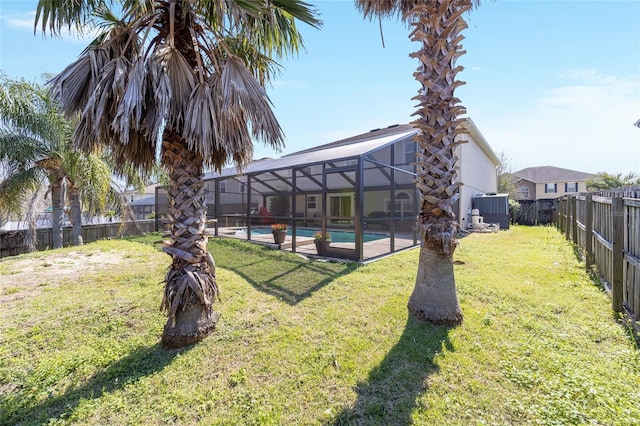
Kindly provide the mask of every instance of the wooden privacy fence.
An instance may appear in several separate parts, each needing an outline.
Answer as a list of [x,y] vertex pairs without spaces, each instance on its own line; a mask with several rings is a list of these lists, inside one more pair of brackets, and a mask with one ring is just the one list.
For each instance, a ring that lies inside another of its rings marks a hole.
[[[117,238],[122,236],[137,235],[155,230],[155,220],[142,220],[135,223],[129,222],[122,223],[118,222],[112,223],[82,226],[82,236],[85,243],[91,242],[104,239]],[[27,252],[24,242],[27,230],[17,230],[15,231],[0,231],[0,258],[20,254]],[[52,232],[51,228],[42,228],[37,230],[37,250],[46,250],[52,246]],[[63,230],[63,246],[68,246],[72,244],[72,227],[65,227]]]
[[568,196],[558,200],[557,217],[557,225],[568,240],[572,241],[583,250],[587,271],[591,272],[596,265],[604,285],[611,292],[613,310],[617,312],[625,312],[637,325],[640,320],[640,198],[632,198],[619,196],[608,197],[590,194],[575,196]]

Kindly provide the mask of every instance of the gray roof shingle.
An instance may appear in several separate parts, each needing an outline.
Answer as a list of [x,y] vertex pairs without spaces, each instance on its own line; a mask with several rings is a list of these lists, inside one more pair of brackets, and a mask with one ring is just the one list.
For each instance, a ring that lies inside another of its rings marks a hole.
[[571,182],[584,181],[594,176],[593,174],[567,169],[551,166],[541,166],[537,167],[531,167],[519,170],[511,173],[515,177],[527,180],[535,183],[556,182]]

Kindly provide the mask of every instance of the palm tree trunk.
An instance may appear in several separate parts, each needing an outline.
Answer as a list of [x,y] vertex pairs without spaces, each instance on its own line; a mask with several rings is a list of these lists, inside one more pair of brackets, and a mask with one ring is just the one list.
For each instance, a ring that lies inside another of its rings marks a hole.
[[410,39],[421,43],[421,49],[410,56],[420,60],[420,66],[413,76],[422,84],[422,89],[414,99],[420,102],[418,110],[415,114],[420,117],[412,123],[421,131],[416,137],[419,146],[417,158],[417,186],[422,198],[421,208],[418,219],[422,235],[422,244],[415,287],[408,304],[409,310],[419,319],[437,324],[452,325],[460,323],[463,318],[457,298],[453,265],[453,253],[457,244],[455,237],[457,225],[453,208],[458,198],[458,185],[456,181],[457,157],[454,150],[458,143],[454,140],[461,131],[461,120],[456,117],[465,111],[454,94],[454,89],[463,83],[454,79],[462,67],[455,67],[456,60],[464,53],[460,43],[463,38],[460,34],[467,26],[461,15],[472,7],[468,0],[435,0],[415,6],[409,13],[413,28]]
[[45,189],[44,185],[39,185],[32,195],[26,211],[26,220],[28,224],[28,229],[24,239],[25,247],[27,252],[35,252],[37,249],[37,218],[39,214],[44,206],[44,197]]
[[71,184],[70,183],[67,189],[69,195],[70,211],[70,217],[72,224],[72,241],[73,245],[77,246],[83,244],[82,230],[82,209],[80,199],[80,193],[78,188]]
[[[424,232],[424,236],[420,252],[416,283],[408,304],[409,310],[420,320],[437,325],[453,326],[462,322],[463,315],[458,302],[453,266],[453,252],[456,246],[455,237],[455,227],[446,229],[446,224],[444,229],[437,230],[432,228]],[[450,247],[445,251],[444,246]]]
[[52,249],[61,248],[63,244],[64,207],[64,199],[65,195],[64,193],[63,178],[55,179],[51,184],[52,214]]
[[201,156],[189,150],[185,141],[176,133],[166,130],[163,142],[163,164],[167,166],[170,180],[168,191],[169,207],[168,216],[171,224],[172,234],[171,241],[163,250],[172,256],[172,263],[165,278],[165,290],[162,307],[168,314],[168,319],[163,331],[162,340],[163,345],[168,348],[178,348],[200,341],[213,331],[219,315],[213,310],[213,303],[218,294],[213,259],[207,250],[206,221],[206,203],[203,182],[203,160]]

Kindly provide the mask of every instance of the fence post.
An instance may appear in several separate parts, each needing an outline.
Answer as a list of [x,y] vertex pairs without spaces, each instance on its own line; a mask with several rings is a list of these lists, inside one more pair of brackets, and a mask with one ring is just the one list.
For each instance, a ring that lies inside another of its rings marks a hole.
[[571,204],[568,197],[566,197],[565,200],[565,236],[566,240],[570,240],[570,229],[572,221],[572,220],[569,219],[571,212]]
[[585,197],[585,264],[586,272],[590,273],[594,263],[593,246],[593,195],[588,193]]
[[611,212],[613,223],[613,239],[612,244],[613,248],[612,259],[613,276],[612,283],[612,309],[616,312],[621,312],[623,309],[623,275],[624,243],[624,201],[622,197],[614,196],[612,199],[612,207]]
[[572,218],[572,239],[574,244],[578,244],[579,243],[578,236],[578,224],[579,220],[577,212],[577,196],[572,196],[571,200]]

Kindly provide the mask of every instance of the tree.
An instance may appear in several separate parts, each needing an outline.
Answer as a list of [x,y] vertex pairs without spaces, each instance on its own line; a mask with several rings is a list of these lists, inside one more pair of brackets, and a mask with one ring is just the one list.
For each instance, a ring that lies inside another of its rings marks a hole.
[[[6,211],[21,213],[25,204],[33,205],[31,195],[37,191],[41,184],[48,183],[52,204],[52,248],[62,247],[62,229],[64,214],[64,173],[62,169],[62,158],[68,147],[68,140],[64,139],[68,132],[68,128],[62,117],[57,113],[55,104],[42,87],[23,81],[13,81],[2,74],[0,78],[0,114],[2,122],[0,133],[0,157],[6,165],[5,179],[0,183],[0,202]],[[35,222],[30,219],[31,236],[35,233]],[[28,246],[30,250],[35,250],[35,241],[33,238]],[[27,214],[33,218],[33,211]]]
[[173,259],[166,277],[162,307],[168,315],[162,338],[164,347],[181,347],[201,340],[214,330],[218,315],[212,308],[218,292],[213,259],[207,250],[205,193],[202,180],[204,167],[222,168],[229,161],[241,168],[251,160],[254,138],[276,148],[282,147],[282,131],[273,113],[264,86],[277,67],[271,56],[295,53],[301,44],[296,20],[319,28],[320,22],[309,5],[300,0],[245,0],[241,1],[191,0],[128,0],[120,3],[121,17],[108,8],[112,2],[104,0],[40,0],[36,14],[36,27],[40,23],[43,31],[58,34],[63,27],[74,27],[80,31],[90,22],[99,24],[102,32],[80,57],[51,81],[52,89],[67,114],[80,113],[80,122],[74,134],[74,145],[87,152],[98,146],[108,146],[117,165],[132,165],[144,173],[151,171],[157,153],[169,176],[169,217],[172,237],[163,249]]
[[66,120],[60,113],[57,103],[52,100],[47,90],[38,84],[12,80],[1,74],[0,83],[2,94],[0,101],[0,115],[2,119],[2,128],[0,132],[0,157],[5,165],[6,175],[0,184],[0,205],[6,210],[20,216],[26,210],[30,232],[27,246],[31,252],[35,249],[35,219],[38,212],[38,202],[42,195],[38,190],[41,185],[47,185],[52,201],[52,248],[62,247],[63,237],[64,207],[68,198],[70,206],[70,217],[73,227],[73,245],[82,244],[81,228],[82,202],[103,209],[111,177],[111,170],[98,153],[83,154],[72,148],[71,137],[77,120]]
[[612,174],[605,172],[598,172],[592,179],[587,180],[586,184],[588,191],[596,191],[619,188],[640,185],[640,175],[634,172],[630,172],[626,174],[618,173]]
[[419,60],[420,64],[413,77],[422,85],[414,99],[418,102],[417,111],[413,114],[419,117],[411,123],[419,130],[415,138],[418,145],[416,185],[421,197],[418,223],[421,234],[421,246],[416,283],[407,307],[417,318],[430,323],[445,325],[455,325],[462,322],[463,316],[457,297],[453,267],[453,254],[457,245],[456,236],[457,227],[453,208],[459,196],[459,185],[456,181],[456,157],[454,150],[458,143],[456,137],[464,131],[459,116],[465,112],[454,92],[463,82],[456,80],[456,76],[463,68],[455,65],[458,58],[465,53],[461,48],[462,32],[467,26],[462,15],[480,2],[465,0],[356,0],[356,5],[366,18],[399,16],[411,27],[410,40],[420,43],[420,49],[409,56]]
[[512,175],[512,165],[510,157],[503,151],[497,154],[501,165],[497,168],[498,186],[497,184],[498,193],[509,194],[508,199],[509,211],[512,221],[515,217],[520,208],[520,203],[517,201],[519,198],[518,190]]

